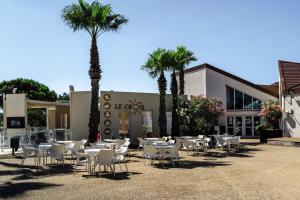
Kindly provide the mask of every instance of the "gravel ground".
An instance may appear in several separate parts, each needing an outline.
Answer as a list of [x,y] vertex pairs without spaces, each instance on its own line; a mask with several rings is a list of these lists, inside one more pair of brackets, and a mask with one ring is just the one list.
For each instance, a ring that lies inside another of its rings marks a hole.
[[136,151],[130,152],[133,156],[128,164],[129,173],[123,172],[116,166],[117,173],[115,177],[104,172],[96,176],[89,176],[86,172],[82,171],[73,176],[73,165],[69,165],[53,167],[48,166],[35,168],[32,160],[26,160],[24,166],[20,167],[20,159],[0,159],[0,198],[15,199],[58,199],[140,199],[299,199],[300,193],[300,148],[253,144],[247,143],[237,153],[230,153],[220,150],[211,150],[210,152],[187,156],[185,152],[181,152],[182,167],[177,162],[174,168],[169,164],[152,166],[147,162],[145,166],[140,158],[141,152]]

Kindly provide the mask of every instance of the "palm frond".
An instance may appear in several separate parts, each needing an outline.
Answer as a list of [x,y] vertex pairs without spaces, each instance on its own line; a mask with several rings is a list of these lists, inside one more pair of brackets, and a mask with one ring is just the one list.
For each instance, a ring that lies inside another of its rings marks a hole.
[[83,0],[79,0],[77,4],[73,4],[64,8],[62,12],[62,16],[63,20],[73,31],[84,30],[88,31],[92,35],[96,37],[104,32],[113,31],[118,31],[122,25],[127,23],[128,19],[123,16],[119,14],[112,13],[112,8],[110,4],[104,5],[96,1],[91,2],[93,3],[88,4]]

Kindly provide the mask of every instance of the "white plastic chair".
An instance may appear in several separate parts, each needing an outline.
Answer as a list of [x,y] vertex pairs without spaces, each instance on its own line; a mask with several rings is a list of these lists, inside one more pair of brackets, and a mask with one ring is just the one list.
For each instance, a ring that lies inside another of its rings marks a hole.
[[22,146],[22,156],[21,165],[24,165],[25,159],[30,158],[34,158],[34,161],[36,167],[39,163],[39,153],[38,149],[31,147]]
[[80,149],[83,150],[84,149],[87,142],[87,140],[86,139],[82,139],[80,145]]
[[189,139],[184,139],[183,141],[182,139],[183,145],[183,151],[184,149],[187,153],[187,155],[189,155],[189,151],[192,151],[196,149],[196,143],[193,142],[188,140]]
[[227,141],[222,138],[222,136],[215,136],[216,142],[216,147],[219,148],[223,149],[226,145],[227,147]]
[[118,163],[119,163],[120,168],[122,171],[121,162],[124,163],[127,173],[128,171],[127,165],[126,163],[127,161],[125,156],[127,153],[128,149],[129,148],[121,145],[120,148],[115,151],[115,157],[114,161]]
[[65,152],[65,148],[64,144],[53,144],[49,150],[48,154],[51,159],[51,163],[52,163],[52,159],[54,159],[61,162],[64,166],[64,158]]
[[94,172],[97,165],[99,166],[99,172],[100,170],[100,166],[103,165],[105,167],[110,167],[111,171],[112,171],[114,176],[115,176],[115,171],[114,158],[115,150],[105,149],[102,150],[101,149],[97,155],[96,155],[94,163],[94,169],[93,167]]
[[74,176],[76,172],[77,168],[78,165],[85,164],[86,168],[86,172],[87,170],[90,174],[91,168],[91,162],[89,154],[85,153],[82,153],[76,152],[76,156],[75,154],[76,160],[75,169],[73,175]]
[[71,159],[72,160],[73,160],[75,155],[76,155],[77,152],[79,152],[81,147],[80,148],[81,142],[82,141],[75,141],[66,146],[66,150],[65,155],[66,157],[70,157]]
[[161,157],[161,155],[159,151],[152,145],[144,145],[144,154],[143,152],[144,158],[144,166],[146,162],[146,159],[150,159],[151,160],[151,164],[153,165],[153,161],[156,159],[160,159]]
[[180,163],[180,167],[181,165],[181,163],[179,154],[179,150],[180,146],[179,145],[175,145],[175,146],[165,152],[164,157],[165,158],[171,158],[173,166],[173,167],[175,166],[174,163],[174,159],[177,159]]

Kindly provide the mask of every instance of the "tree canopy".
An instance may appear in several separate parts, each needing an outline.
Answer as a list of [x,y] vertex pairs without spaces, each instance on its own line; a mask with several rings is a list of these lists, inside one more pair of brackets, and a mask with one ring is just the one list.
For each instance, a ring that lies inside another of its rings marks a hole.
[[74,31],[82,30],[86,30],[91,36],[96,37],[105,32],[112,31],[118,31],[122,25],[127,23],[128,19],[121,15],[113,13],[112,8],[109,4],[105,5],[97,1],[94,1],[90,4],[82,0],[78,0],[78,4],[73,4],[64,8],[62,12],[62,17],[65,23]]
[[[34,80],[30,79],[17,78],[12,80],[0,82],[0,93],[10,94],[13,93],[14,88],[18,88],[17,89],[16,93],[26,93],[28,98],[33,100],[50,101],[56,101],[57,99],[57,95],[55,91],[54,90],[50,90],[47,86]],[[2,104],[4,102],[0,102],[0,107]]]

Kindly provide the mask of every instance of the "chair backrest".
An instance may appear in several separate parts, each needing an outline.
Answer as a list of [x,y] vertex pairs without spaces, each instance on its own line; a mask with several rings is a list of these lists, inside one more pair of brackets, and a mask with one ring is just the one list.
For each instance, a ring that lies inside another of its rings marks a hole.
[[169,140],[169,142],[168,140],[169,144],[175,144],[175,140]]
[[26,159],[26,157],[35,156],[37,155],[38,151],[37,149],[24,146],[22,146],[22,149],[23,155]]
[[177,143],[181,144],[182,142],[180,138],[179,137],[175,137],[175,139],[176,143]]
[[130,142],[130,138],[124,138],[124,144],[126,142]]
[[97,163],[101,165],[110,165],[114,163],[114,158],[115,150],[107,149],[104,149],[100,150],[96,157]]
[[169,150],[169,154],[170,153],[173,155],[178,155],[179,153],[178,154],[180,146],[179,145],[175,145]]
[[155,147],[151,144],[147,144],[147,146],[145,143],[144,148],[144,153],[148,155],[154,155],[157,151]]
[[70,149],[72,152],[73,154],[74,152],[74,154],[80,150],[81,142],[82,141],[75,141],[71,143],[72,145]]
[[225,144],[225,140],[221,137],[223,136],[216,136],[215,138],[217,142],[217,145],[220,146],[224,146]]
[[129,139],[128,141],[125,141],[123,145],[123,146],[128,147],[129,147],[130,143]]
[[198,135],[199,140],[200,139],[203,139],[204,137],[204,135]]
[[116,154],[126,154],[128,150],[128,147],[126,147],[122,145],[117,149],[116,150]]
[[183,145],[185,148],[189,148],[191,146],[195,144],[187,139],[184,139],[183,141],[182,139]]
[[50,157],[57,158],[62,158],[62,156],[63,156],[65,152],[65,148],[64,144],[53,144],[49,150]]
[[144,144],[144,139],[139,137],[138,136],[139,144],[143,144],[142,145]]

